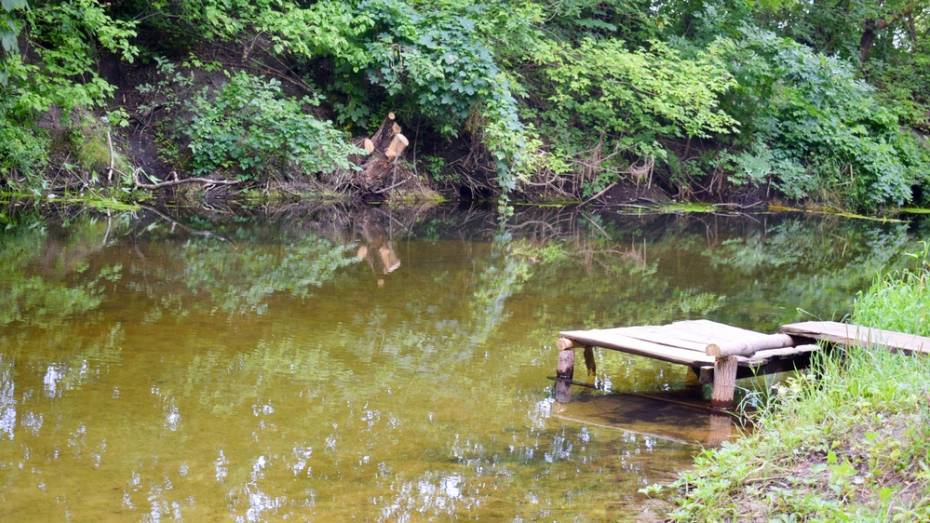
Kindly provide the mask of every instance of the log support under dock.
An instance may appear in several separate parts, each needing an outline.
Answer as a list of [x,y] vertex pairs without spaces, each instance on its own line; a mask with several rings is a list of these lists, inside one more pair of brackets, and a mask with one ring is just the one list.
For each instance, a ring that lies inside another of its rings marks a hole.
[[[712,407],[725,408],[732,406],[735,395],[735,391],[738,367],[738,359],[734,356],[724,356],[716,360],[710,380],[713,384],[712,399]],[[574,349],[583,347],[571,339],[560,337],[557,342],[558,354],[556,372],[556,401],[561,402],[568,402],[571,398],[570,388],[574,375],[574,364],[575,360]],[[586,365],[589,375],[595,374],[596,369],[592,346],[583,346]],[[706,373],[701,373],[704,379],[710,378]]]
[[738,359],[734,356],[725,356],[716,358],[714,366],[714,371],[712,395],[711,405],[715,407],[726,408],[732,406],[735,394],[736,381],[738,366]]
[[571,383],[573,379],[574,371],[574,353],[573,349],[575,345],[573,341],[567,338],[559,338],[557,344],[558,350],[558,355],[556,371],[556,400],[559,402],[568,402],[571,398]]
[[820,349],[815,340],[842,345],[856,345],[869,348],[877,347],[909,353],[930,354],[930,338],[862,326],[832,322],[806,322],[781,326],[781,333],[766,334],[706,320],[687,320],[659,326],[640,326],[561,332],[557,343],[558,353],[556,399],[561,402],[570,400],[570,387],[574,372],[574,349],[583,347],[589,376],[595,373],[593,346],[687,366],[693,371],[701,384],[712,383],[712,403],[714,407],[729,407],[733,404],[737,379],[799,369],[809,366],[810,354]]
[[817,345],[803,345],[809,341],[797,336],[782,334],[769,335],[704,320],[675,322],[670,325],[591,330],[587,331],[563,331],[557,341],[558,355],[556,374],[556,400],[560,402],[571,401],[570,389],[574,373],[574,349],[583,348],[585,361],[589,376],[596,374],[593,346],[601,347],[687,366],[695,374],[688,379],[712,385],[711,401],[714,408],[730,408],[735,400],[736,379],[799,369],[808,366],[810,353],[819,349]]

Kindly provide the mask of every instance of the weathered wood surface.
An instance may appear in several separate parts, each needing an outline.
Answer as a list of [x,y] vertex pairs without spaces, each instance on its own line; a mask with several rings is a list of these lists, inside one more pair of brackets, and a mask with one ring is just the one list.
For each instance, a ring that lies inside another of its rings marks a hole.
[[750,356],[762,350],[777,349],[788,347],[795,345],[793,338],[786,334],[774,334],[757,337],[753,337],[738,341],[732,341],[724,343],[711,343],[706,346],[706,354],[717,357],[738,356]]
[[[713,365],[717,356],[738,355],[737,362],[739,366],[759,366],[767,361],[764,357],[753,359],[752,355],[760,351],[783,348],[793,343],[792,338],[785,334],[767,334],[734,327],[706,320],[694,320],[677,322],[662,326],[644,326],[560,332],[559,349],[564,350],[577,347],[595,346],[694,367]],[[710,346],[719,347],[723,351],[718,354],[710,350]],[[779,356],[789,356],[791,351],[782,352]]]
[[729,407],[733,402],[735,394],[735,385],[737,377],[738,364],[736,355],[725,357],[717,358],[714,367],[714,373],[711,404],[716,407]]
[[930,338],[852,324],[825,321],[817,322],[812,321],[785,325],[780,328],[782,332],[794,336],[832,342],[843,345],[860,345],[866,347],[872,347],[876,346],[909,352],[930,354]]
[[397,160],[403,153],[410,142],[402,133],[402,128],[396,121],[396,116],[392,111],[386,117],[374,135],[363,140],[361,144],[367,155],[360,167],[360,172],[356,178],[356,185],[365,190],[374,190],[391,182]]
[[700,351],[660,344],[631,337],[620,333],[621,329],[599,329],[601,330],[564,331],[560,333],[561,337],[571,340],[578,346],[595,346],[648,357],[665,361],[691,366],[697,366],[713,364],[714,358]]
[[605,329],[562,331],[557,342],[559,353],[556,384],[556,399],[562,403],[570,400],[570,386],[574,362],[573,349],[584,347],[586,366],[590,375],[595,369],[592,347],[598,347],[688,366],[696,371],[702,383],[713,383],[712,404],[718,407],[727,407],[733,403],[736,379],[759,375],[788,371],[808,366],[811,353],[820,347],[810,344],[795,346],[796,339],[788,334],[766,334],[705,320],[677,322],[660,326],[641,326]]
[[750,365],[762,365],[774,359],[781,359],[790,358],[805,353],[813,352],[821,348],[815,344],[795,345],[797,346],[757,351],[747,362]]

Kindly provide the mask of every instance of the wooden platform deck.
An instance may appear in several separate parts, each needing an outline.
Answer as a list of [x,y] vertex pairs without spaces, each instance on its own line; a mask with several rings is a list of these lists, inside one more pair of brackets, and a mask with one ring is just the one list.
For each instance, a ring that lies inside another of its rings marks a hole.
[[915,353],[930,353],[930,338],[836,322],[807,322],[784,325],[777,334],[767,334],[706,320],[689,320],[654,326],[637,326],[603,329],[562,331],[558,341],[559,357],[557,369],[557,399],[561,401],[568,395],[574,368],[574,348],[584,348],[586,365],[590,375],[596,371],[592,347],[599,347],[687,366],[692,369],[702,383],[713,383],[712,402],[719,407],[729,405],[733,400],[736,379],[804,368],[809,365],[810,354],[821,347],[815,343],[821,341],[835,344],[885,348]]

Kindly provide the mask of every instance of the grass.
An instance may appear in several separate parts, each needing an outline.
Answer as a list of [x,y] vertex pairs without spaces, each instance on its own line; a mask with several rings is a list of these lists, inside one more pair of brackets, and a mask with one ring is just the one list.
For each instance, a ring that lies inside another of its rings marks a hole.
[[[135,211],[141,208],[135,200],[143,200],[144,193],[139,194],[133,193],[135,197],[114,191],[116,196],[97,190],[90,190],[82,193],[65,193],[60,195],[18,191],[0,191],[0,202],[21,201],[33,201],[39,203],[59,203],[80,205],[94,208],[100,210],[121,211]],[[128,200],[120,198],[130,198]]]
[[[749,436],[697,456],[694,468],[681,474],[676,482],[667,487],[650,487],[647,492],[667,494],[674,506],[667,516],[673,521],[930,521],[930,356],[907,355],[869,347],[819,352],[810,371],[788,380],[765,406],[754,414],[756,430]],[[930,260],[925,249],[910,268],[883,276],[856,299],[853,322],[930,336]]]
[[766,209],[770,212],[797,212],[813,214],[832,215],[852,219],[881,222],[886,223],[895,223],[904,222],[904,220],[893,218],[883,215],[866,215],[832,207],[813,204],[806,205],[803,207],[793,207],[771,202]]
[[618,207],[624,211],[630,211],[624,214],[642,215],[647,214],[696,214],[720,212],[722,210],[729,210],[724,206],[712,203],[698,202],[673,202],[669,203],[647,204],[619,204]]

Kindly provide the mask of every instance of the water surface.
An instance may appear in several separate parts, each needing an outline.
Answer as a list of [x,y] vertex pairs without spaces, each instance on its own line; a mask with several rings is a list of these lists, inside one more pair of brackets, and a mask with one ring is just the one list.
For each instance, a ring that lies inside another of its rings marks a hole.
[[684,368],[610,353],[598,353],[597,390],[576,387],[574,403],[553,403],[554,344],[557,330],[705,317],[763,331],[806,318],[842,318],[855,295],[880,268],[896,261],[925,229],[920,223],[879,223],[787,215],[721,216],[625,216],[618,213],[528,209],[503,222],[487,211],[444,208],[400,211],[295,205],[267,210],[158,210],[111,216],[61,209],[41,213],[10,209],[0,248],[0,520],[388,520],[466,519],[547,520],[629,519],[639,514],[641,486],[673,477],[702,448],[736,432],[700,411],[623,393],[661,394],[686,387]]

